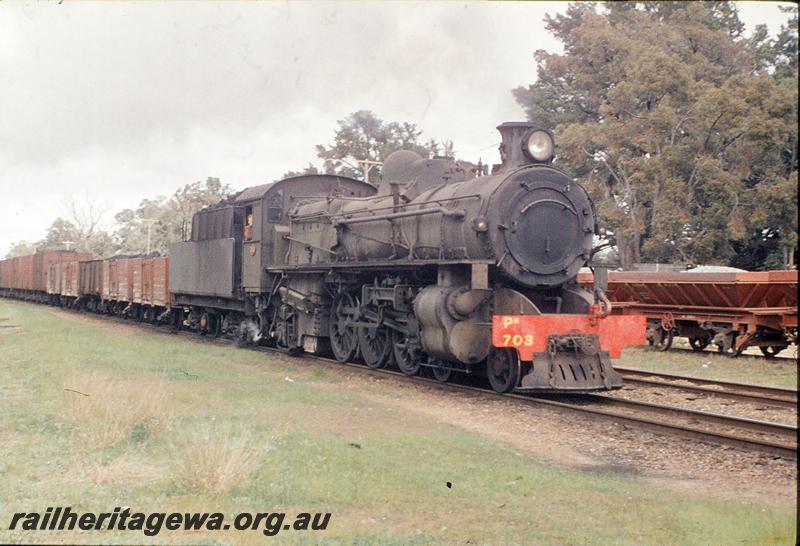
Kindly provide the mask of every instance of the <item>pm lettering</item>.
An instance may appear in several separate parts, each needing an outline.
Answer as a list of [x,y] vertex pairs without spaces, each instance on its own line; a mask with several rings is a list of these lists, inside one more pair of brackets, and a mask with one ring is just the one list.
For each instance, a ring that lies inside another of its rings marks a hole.
[[503,319],[503,327],[506,328],[515,324],[519,324],[520,322],[519,317],[509,316],[504,316]]

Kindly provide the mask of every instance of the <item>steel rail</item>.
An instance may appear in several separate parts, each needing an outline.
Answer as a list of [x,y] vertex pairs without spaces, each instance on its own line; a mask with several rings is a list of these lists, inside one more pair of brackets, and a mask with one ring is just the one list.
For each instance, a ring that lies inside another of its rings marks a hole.
[[[744,401],[755,402],[796,409],[798,405],[798,391],[790,389],[747,384],[680,375],[621,367],[614,367],[627,382],[652,386],[663,387],[738,399]],[[693,384],[676,383],[675,381],[688,382]]]
[[650,412],[660,415],[668,415],[692,421],[721,425],[727,427],[746,430],[758,433],[771,434],[791,440],[796,438],[797,432],[797,427],[793,425],[765,421],[730,415],[659,404],[638,400],[616,397],[600,394],[590,393],[590,394],[581,395],[581,399],[597,401],[608,407],[615,407],[625,410],[633,410],[641,412]]
[[[384,368],[374,369],[358,363],[343,362],[330,358],[306,354],[295,356],[333,368],[350,367],[374,377],[393,377],[416,383],[425,384],[443,390],[457,390],[500,399],[509,399],[532,405],[546,406],[595,415],[638,426],[651,431],[681,436],[686,438],[759,452],[790,459],[797,459],[797,443],[790,440],[797,438],[797,426],[780,424],[655,404],[595,394],[580,394],[581,402],[594,401],[593,405],[515,393],[498,393],[490,389],[448,382],[444,383],[434,379],[417,375],[408,376],[399,371]],[[662,418],[666,415],[679,416],[690,421],[711,423],[734,429],[738,428],[757,433],[779,436],[778,440],[744,436],[726,431],[712,430],[691,424],[668,423]],[[281,349],[262,346],[245,347],[259,352],[289,355]],[[198,336],[190,331],[181,331],[191,338],[227,344],[224,340]],[[615,408],[624,410],[647,411],[650,415],[632,415],[610,409]],[[578,395],[554,395],[561,397],[575,397]]]
[[[526,404],[544,406],[580,412],[612,419],[618,422],[629,423],[648,430],[680,436],[691,439],[753,451],[757,451],[789,459],[797,459],[797,443],[784,441],[789,435],[796,439],[797,427],[672,407],[595,394],[579,395],[583,402],[594,400],[596,404],[580,404],[515,393],[502,394],[489,389],[454,383],[446,383],[420,376],[408,376],[398,371],[386,369],[373,369],[361,364],[346,362],[314,355],[303,354],[296,356],[334,368],[339,368],[343,365],[365,372],[369,375],[402,378],[410,382],[430,385],[442,390],[457,390],[500,399],[515,400]],[[769,440],[750,436],[746,437],[728,432],[710,430],[691,424],[669,423],[658,417],[677,414],[686,416],[695,421],[704,420],[720,423],[730,428],[743,427],[748,430],[781,436],[781,441]],[[190,340],[230,346],[232,341],[228,338],[216,338],[209,336],[200,336],[188,330],[165,330],[157,325],[114,317],[118,322],[142,325],[165,335],[178,334]],[[652,416],[629,414],[611,410],[602,406],[633,409],[648,407]],[[257,352],[277,353],[289,356],[287,352],[276,348],[261,346],[244,346]]]
[[[489,389],[454,383],[443,383],[431,378],[416,376],[408,376],[398,371],[383,369],[371,369],[364,365],[347,362],[343,363],[333,359],[309,355],[301,355],[306,358],[331,365],[344,365],[362,370],[374,376],[382,375],[404,378],[413,382],[433,385],[445,390],[458,390],[505,399],[511,399],[532,405],[542,405],[586,413],[614,419],[614,420],[637,425],[652,431],[669,433],[687,438],[756,451],[791,459],[797,459],[797,444],[783,440],[796,438],[797,427],[736,417],[634,401],[601,395],[589,394],[579,395],[584,401],[593,400],[601,403],[592,405],[584,405],[528,395],[513,393],[501,394]],[[679,415],[697,421],[703,421],[720,424],[732,428],[743,428],[747,430],[781,436],[780,441],[743,436],[726,432],[710,430],[694,425],[667,423],[663,419],[639,415],[628,415],[615,411],[610,411],[602,406],[643,410],[645,407],[652,413],[662,416],[666,414]],[[258,347],[266,352],[279,350],[266,347]]]

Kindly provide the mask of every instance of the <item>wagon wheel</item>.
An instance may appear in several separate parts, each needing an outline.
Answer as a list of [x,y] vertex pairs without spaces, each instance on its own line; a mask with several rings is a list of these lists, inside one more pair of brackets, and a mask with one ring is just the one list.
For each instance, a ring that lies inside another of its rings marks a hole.
[[735,334],[730,333],[728,334],[719,334],[716,336],[715,343],[717,346],[719,353],[732,357],[737,356],[737,352],[735,348],[735,341],[736,337]]
[[766,358],[774,358],[786,347],[778,346],[762,346],[758,348]]
[[708,346],[710,342],[710,338],[706,337],[689,337],[689,343],[691,347],[694,351],[700,352],[704,350]]
[[334,298],[331,308],[331,313],[329,323],[329,332],[331,347],[336,359],[341,362],[347,362],[353,360],[358,350],[358,338],[356,329],[353,325],[356,309],[356,303],[350,294],[346,293],[339,293]]
[[674,330],[666,330],[660,327],[655,330],[654,338],[650,340],[650,344],[653,349],[661,352],[666,351],[671,347],[674,335]]
[[392,336],[388,327],[375,325],[371,327],[357,327],[358,344],[361,354],[368,367],[375,369],[385,367],[388,363],[392,354]]
[[231,322],[228,315],[224,315],[220,323],[221,334],[226,336],[230,333],[231,329]]
[[441,361],[437,361],[432,363],[433,365],[432,370],[434,378],[438,381],[444,383],[448,381],[452,377],[453,371],[449,363]]
[[198,325],[198,331],[199,335],[204,336],[208,333],[211,319],[209,314],[207,312],[203,312],[200,318]]
[[172,316],[174,329],[177,331],[181,331],[183,329],[184,317],[184,312],[183,308],[173,309],[173,314]]
[[416,375],[420,369],[420,353],[418,345],[410,340],[410,337],[395,329],[392,333],[392,341],[394,357],[398,367],[403,374],[410,376]]
[[500,393],[504,393],[512,391],[517,385],[520,374],[520,362],[518,353],[514,349],[506,348],[493,348],[490,353],[487,359],[487,376],[492,387],[496,391]]

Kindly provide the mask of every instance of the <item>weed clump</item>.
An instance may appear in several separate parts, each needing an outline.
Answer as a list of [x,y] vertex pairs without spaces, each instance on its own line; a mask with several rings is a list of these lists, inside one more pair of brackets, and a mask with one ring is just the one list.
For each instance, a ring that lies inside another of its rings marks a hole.
[[70,381],[64,393],[67,398],[67,414],[73,424],[74,440],[83,449],[100,449],[126,442],[139,443],[161,431],[167,426],[171,413],[168,406],[168,397],[163,381],[126,381],[95,374],[86,376]]

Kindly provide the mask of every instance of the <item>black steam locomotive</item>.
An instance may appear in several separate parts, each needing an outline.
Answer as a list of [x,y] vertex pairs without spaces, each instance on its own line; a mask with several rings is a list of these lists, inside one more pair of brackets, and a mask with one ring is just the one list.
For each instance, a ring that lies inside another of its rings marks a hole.
[[618,388],[623,383],[609,362],[624,346],[643,343],[645,326],[640,317],[610,316],[601,290],[587,291],[575,282],[578,272],[590,259],[596,226],[593,205],[586,191],[571,177],[551,165],[555,146],[551,134],[528,123],[500,124],[502,161],[488,176],[482,167],[449,159],[424,159],[410,151],[399,151],[386,158],[379,187],[341,176],[321,175],[299,176],[245,190],[232,198],[195,214],[190,240],[170,247],[169,283],[176,307],[186,311],[179,319],[204,333],[234,335],[246,343],[273,343],[289,351],[333,354],[340,362],[361,359],[372,369],[393,365],[410,376],[426,368],[444,382],[455,372],[485,374],[496,391],[581,391]]

